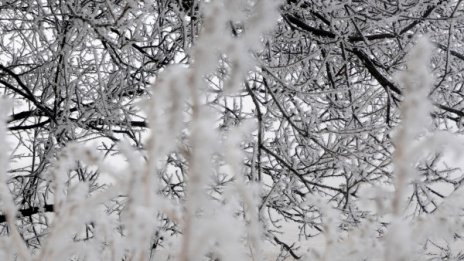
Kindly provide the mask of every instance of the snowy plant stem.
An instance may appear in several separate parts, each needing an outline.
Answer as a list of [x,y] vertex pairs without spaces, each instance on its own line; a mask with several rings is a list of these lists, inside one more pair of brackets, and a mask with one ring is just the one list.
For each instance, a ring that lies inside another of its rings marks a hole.
[[199,151],[199,148],[201,141],[199,136],[202,130],[202,127],[199,123],[201,115],[200,112],[200,104],[198,91],[199,79],[198,80],[199,75],[195,74],[195,65],[189,76],[190,85],[188,86],[191,94],[192,104],[191,108],[192,112],[192,132],[191,136],[192,148],[191,152],[188,156],[189,164],[188,180],[186,202],[186,210],[184,222],[182,245],[179,257],[179,261],[188,261],[191,249],[191,241],[193,240],[192,231],[193,219],[198,206],[199,197],[201,197],[202,184],[203,177],[201,177],[202,173],[196,170],[201,166],[196,166],[203,164],[202,159],[198,159],[199,155],[206,152]]
[[[0,153],[0,198],[3,205],[3,211],[5,215],[13,245],[18,255],[21,260],[31,260],[30,254],[23,239],[19,233],[18,229],[16,225],[16,209],[13,198],[7,185],[7,180],[8,158],[7,153]],[[0,102],[0,136],[1,142],[5,148],[7,144],[6,136],[7,136],[6,118],[8,105],[5,105],[6,101],[2,100]]]
[[[250,67],[250,57],[246,55],[249,50],[259,45],[261,33],[267,30],[272,26],[277,15],[277,4],[272,1],[256,1],[212,1],[205,6],[204,23],[202,34],[192,52],[193,63],[190,68],[187,83],[191,97],[191,132],[190,139],[191,151],[186,153],[189,165],[186,196],[186,208],[183,227],[183,235],[179,257],[179,261],[195,260],[202,255],[201,250],[194,252],[192,245],[195,244],[196,234],[202,232],[192,230],[197,219],[197,215],[207,202],[207,194],[205,190],[209,176],[213,167],[211,163],[211,152],[215,151],[215,142],[212,136],[217,133],[210,130],[215,123],[204,105],[202,105],[204,95],[203,88],[204,82],[202,78],[215,70],[219,54],[226,53],[231,60],[232,68],[228,79],[224,84],[224,93],[232,93],[238,90]],[[241,16],[250,27],[240,38],[233,38],[229,35],[224,35],[224,31],[229,31],[230,22],[234,20]],[[256,241],[259,233],[251,233],[249,239],[254,248],[258,248]],[[248,15],[246,11],[247,3],[253,8],[255,12]],[[259,216],[257,212],[250,211],[250,217],[252,221]],[[226,248],[233,244],[228,242],[221,247]],[[235,171],[235,175],[241,175],[240,171]],[[248,206],[251,210],[253,204],[249,202]],[[218,232],[216,240],[221,237]]]
[[386,239],[385,260],[389,261],[404,260],[409,260],[414,251],[400,242],[411,242],[412,241],[407,222],[403,218],[405,196],[407,187],[416,177],[414,166],[417,158],[414,152],[415,141],[427,128],[430,121],[430,109],[431,105],[428,99],[428,94],[432,80],[427,67],[429,60],[430,45],[426,39],[420,39],[415,47],[409,55],[407,66],[408,70],[401,74],[399,80],[405,91],[405,96],[401,106],[402,123],[398,128],[393,140],[396,147],[393,155],[394,171],[394,192],[391,209],[393,217]]
[[[188,181],[186,187],[186,198],[185,215],[183,221],[183,234],[180,252],[178,258],[179,261],[187,261],[193,258],[192,247],[194,237],[193,230],[195,215],[205,196],[203,190],[204,185],[208,171],[207,168],[209,160],[208,153],[209,148],[207,138],[204,141],[204,134],[210,126],[205,126],[202,121],[203,117],[200,101],[200,97],[204,74],[208,72],[207,68],[216,63],[217,57],[211,54],[212,50],[207,50],[206,46],[200,44],[194,47],[192,52],[193,62],[187,76],[187,88],[190,93],[191,105],[191,134],[190,138],[191,146],[191,151],[187,153],[186,157],[188,161]],[[216,26],[213,17],[207,15],[206,19],[204,33],[199,40],[200,41],[206,38],[215,36],[215,30],[210,30]],[[214,8],[218,8],[217,3],[213,3]]]
[[402,208],[403,192],[407,184],[408,176],[408,160],[405,150],[404,146],[408,146],[407,145],[408,136],[402,128],[398,134],[396,141],[397,146],[393,155],[393,159],[395,166],[395,172],[394,185],[395,189],[392,202],[392,212],[395,217],[401,216]]

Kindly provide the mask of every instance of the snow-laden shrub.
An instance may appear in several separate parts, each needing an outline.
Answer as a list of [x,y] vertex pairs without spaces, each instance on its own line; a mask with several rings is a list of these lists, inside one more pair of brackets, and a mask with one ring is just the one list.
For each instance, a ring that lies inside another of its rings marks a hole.
[[[16,219],[19,215],[7,184],[8,155],[6,149],[0,152],[0,191],[2,215],[8,226],[8,237],[1,238],[0,260],[205,260],[265,260],[266,221],[260,211],[262,204],[269,198],[261,198],[259,184],[245,181],[242,163],[244,155],[240,142],[257,128],[250,122],[221,131],[216,126],[216,113],[208,105],[205,79],[216,71],[219,58],[227,64],[227,80],[223,83],[225,95],[233,95],[249,71],[255,66],[251,51],[260,46],[261,34],[270,30],[277,17],[277,2],[263,0],[241,1],[209,1],[202,5],[205,24],[199,38],[190,52],[192,62],[186,67],[178,65],[170,66],[158,76],[152,87],[152,98],[142,103],[149,123],[150,132],[145,140],[143,151],[138,151],[128,142],[119,142],[119,151],[127,161],[127,167],[118,171],[90,146],[82,144],[70,144],[61,151],[48,172],[48,198],[43,200],[44,208],[53,209],[46,214],[39,210],[45,229],[39,225],[33,228],[45,233],[39,249],[28,249],[26,242],[32,231],[22,229]],[[452,136],[442,133],[433,133],[428,128],[430,109],[428,94],[432,80],[427,68],[430,46],[423,39],[410,54],[407,70],[397,78],[406,93],[401,105],[402,123],[394,133],[394,185],[391,191],[382,187],[375,188],[371,201],[381,202],[368,217],[342,231],[341,213],[328,202],[316,194],[305,197],[305,205],[318,210],[323,225],[320,229],[323,234],[324,247],[320,249],[308,248],[296,255],[289,246],[277,239],[275,241],[297,258],[308,260],[423,260],[436,253],[427,244],[439,240],[449,241],[463,228],[459,206],[460,190],[442,201],[432,215],[409,217],[406,191],[412,186],[422,186],[415,172],[416,163],[424,157],[425,153],[438,150],[444,143],[452,145]],[[185,180],[187,187],[182,201],[168,197],[162,191],[164,180],[160,177],[161,161],[174,150],[180,151],[187,165]],[[94,191],[87,182],[71,183],[67,175],[76,163],[95,168],[107,178],[107,185]],[[5,126],[7,107],[3,101],[0,108],[0,134],[2,144],[6,144],[7,135]],[[210,191],[212,180],[220,178],[231,181],[216,191]],[[283,179],[274,190],[291,190],[292,179]],[[230,29],[231,21],[240,25],[243,29],[235,34],[224,34]]]

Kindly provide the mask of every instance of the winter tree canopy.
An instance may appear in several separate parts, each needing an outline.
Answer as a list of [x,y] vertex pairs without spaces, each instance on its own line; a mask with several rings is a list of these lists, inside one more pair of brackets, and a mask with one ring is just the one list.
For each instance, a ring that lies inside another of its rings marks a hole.
[[0,0],[0,93],[4,97],[0,104],[0,244],[0,260],[328,260],[464,260],[464,171],[463,139],[464,125],[464,3],[460,0],[355,0],[58,0]]

